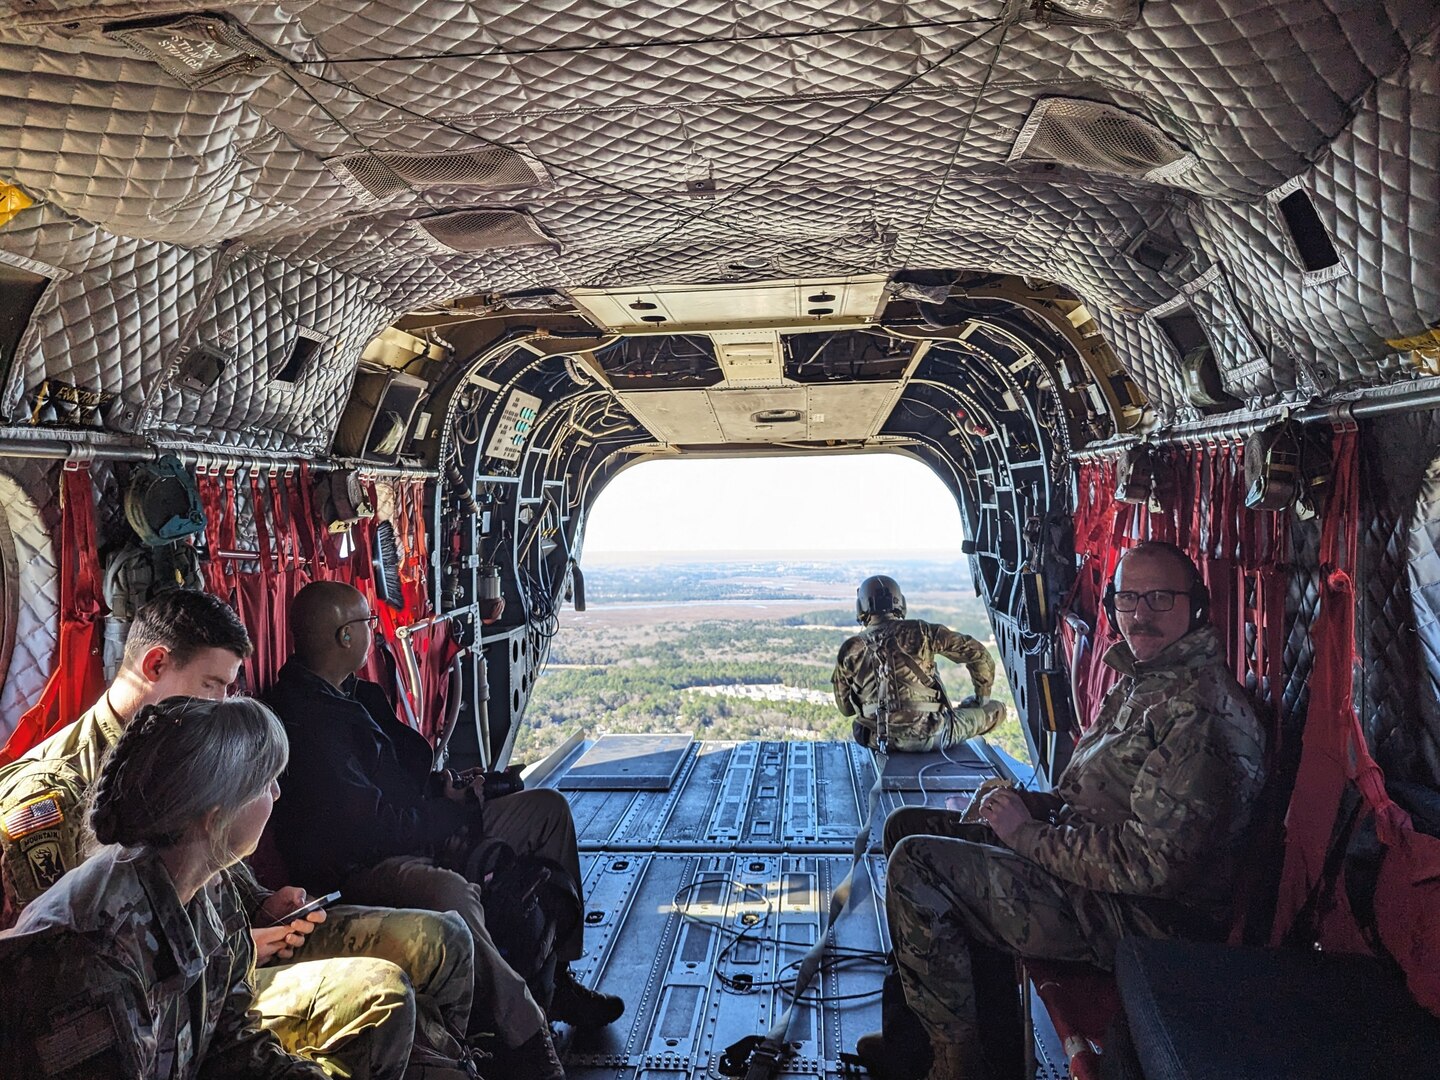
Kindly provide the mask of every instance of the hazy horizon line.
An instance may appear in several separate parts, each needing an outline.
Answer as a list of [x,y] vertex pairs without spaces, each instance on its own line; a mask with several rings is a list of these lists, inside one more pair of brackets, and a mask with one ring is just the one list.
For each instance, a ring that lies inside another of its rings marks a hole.
[[660,550],[645,550],[584,552],[580,564],[612,562],[653,562],[762,561],[852,562],[859,560],[912,560],[958,562],[967,558],[962,552],[952,549],[913,549],[902,551],[875,549],[819,549],[744,549],[712,549],[688,551]]

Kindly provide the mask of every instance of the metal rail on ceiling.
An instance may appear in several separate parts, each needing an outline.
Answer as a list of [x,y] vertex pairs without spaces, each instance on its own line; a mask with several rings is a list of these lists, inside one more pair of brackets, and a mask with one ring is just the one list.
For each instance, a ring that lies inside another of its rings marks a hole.
[[[222,447],[201,450],[186,446],[168,446],[136,442],[85,443],[80,441],[34,439],[0,435],[0,460],[6,457],[38,460],[79,461],[151,462],[171,454],[187,465],[224,466],[238,469],[277,470],[297,465],[301,459],[294,456],[232,453]],[[335,458],[305,458],[306,466],[315,471],[353,469],[364,474],[384,479],[437,479],[438,473],[434,470],[380,465],[355,459]]]
[[1242,438],[1259,431],[1282,419],[1302,424],[1353,421],[1400,413],[1440,407],[1440,379],[1426,379],[1423,384],[1396,391],[1367,392],[1367,396],[1304,406],[1277,406],[1254,412],[1239,420],[1220,417],[1171,426],[1142,437],[1118,437],[1089,445],[1070,454],[1070,461],[1083,461],[1111,455],[1130,447],[1146,443],[1157,445],[1196,443]]

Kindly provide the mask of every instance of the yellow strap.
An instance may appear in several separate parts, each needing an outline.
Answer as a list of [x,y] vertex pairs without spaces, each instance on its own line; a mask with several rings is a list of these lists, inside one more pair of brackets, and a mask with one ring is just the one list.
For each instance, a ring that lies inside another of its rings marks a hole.
[[4,225],[23,210],[33,205],[33,200],[19,188],[0,180],[0,226]]
[[1416,367],[1430,375],[1440,375],[1440,328],[1432,328],[1418,335],[1387,340],[1387,344],[1398,350],[1409,352]]

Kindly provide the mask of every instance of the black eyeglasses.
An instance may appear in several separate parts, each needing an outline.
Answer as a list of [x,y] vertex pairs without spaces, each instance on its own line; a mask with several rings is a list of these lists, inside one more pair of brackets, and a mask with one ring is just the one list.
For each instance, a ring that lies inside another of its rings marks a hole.
[[1113,594],[1114,609],[1120,612],[1129,613],[1137,610],[1142,599],[1151,611],[1160,613],[1172,610],[1177,596],[1185,596],[1189,594],[1189,590],[1156,589],[1145,592],[1127,591],[1118,591]]
[[372,613],[362,618],[353,619],[343,622],[337,627],[337,631],[356,623],[366,623],[373,631],[378,625],[379,617],[378,613]]

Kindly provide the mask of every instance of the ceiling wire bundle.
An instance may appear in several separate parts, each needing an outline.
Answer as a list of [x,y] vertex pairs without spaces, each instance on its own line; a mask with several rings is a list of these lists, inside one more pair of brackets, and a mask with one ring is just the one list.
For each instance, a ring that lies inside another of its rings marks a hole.
[[[761,946],[768,944],[779,950],[786,948],[803,950],[809,947],[804,943],[783,941],[775,934],[761,936],[761,931],[769,924],[775,908],[761,886],[737,880],[725,882],[735,891],[752,896],[764,905],[764,910],[754,922],[738,930],[721,921],[707,919],[690,911],[686,904],[694,890],[723,883],[718,878],[691,882],[677,890],[672,899],[672,907],[684,921],[709,929],[728,939],[717,955],[715,965],[716,979],[726,991],[738,994],[778,989],[788,997],[793,993],[794,977],[804,958],[799,957],[780,968],[773,979],[758,980],[744,974],[730,974],[725,966],[735,948],[745,941]],[[823,975],[843,970],[871,966],[883,972],[887,961],[886,953],[854,948],[831,943],[817,973]],[[800,1004],[813,1005],[874,1000],[881,994],[880,988],[853,994],[826,996],[816,980],[816,992],[799,997]]]

